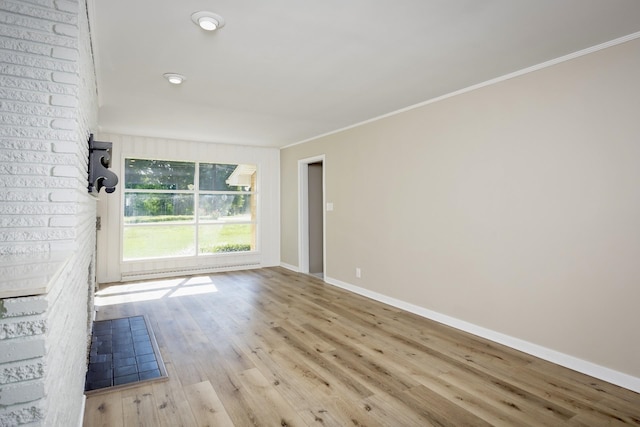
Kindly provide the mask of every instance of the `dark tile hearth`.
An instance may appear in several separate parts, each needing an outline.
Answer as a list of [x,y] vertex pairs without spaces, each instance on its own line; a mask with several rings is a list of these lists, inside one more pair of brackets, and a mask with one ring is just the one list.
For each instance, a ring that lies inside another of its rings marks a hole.
[[166,378],[166,371],[157,347],[153,333],[145,316],[135,316],[126,318],[98,321],[94,322],[93,328],[89,362],[85,385],[85,392],[89,392],[117,386],[124,386],[143,381]]

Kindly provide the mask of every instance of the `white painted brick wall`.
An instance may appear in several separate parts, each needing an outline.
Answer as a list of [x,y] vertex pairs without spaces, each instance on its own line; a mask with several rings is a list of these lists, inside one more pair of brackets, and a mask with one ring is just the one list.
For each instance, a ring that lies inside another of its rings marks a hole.
[[0,312],[2,316],[0,320],[0,409],[0,426],[17,425],[22,419],[31,422],[44,420],[44,403],[42,399],[44,395],[45,356],[46,352],[45,339],[45,334],[47,326],[46,314],[48,303],[43,295],[39,297],[13,298],[0,301]]
[[[0,5],[0,47],[3,51],[0,67],[0,148],[0,202],[3,206],[0,212],[2,216],[17,215],[21,220],[2,218],[3,229],[25,227],[54,229],[65,222],[44,217],[53,213],[75,215],[79,209],[48,206],[53,202],[70,205],[89,203],[72,190],[62,195],[63,189],[76,189],[86,185],[86,159],[88,155],[86,144],[88,132],[96,122],[95,82],[90,50],[84,1],[76,0],[42,0],[36,1],[4,0]],[[67,246],[75,244],[79,236],[66,230],[15,230],[0,240],[0,255],[35,252],[46,248],[51,249],[50,240],[66,240]]]
[[0,172],[0,255],[32,256],[69,249],[70,259],[46,295],[24,298],[0,299],[0,427],[27,424],[50,426],[76,426],[81,418],[89,327],[93,305],[95,242],[95,199],[87,193],[88,134],[97,124],[97,98],[89,39],[86,6],[84,0],[1,0],[0,5]]
[[45,369],[43,358],[36,358],[29,360],[22,360],[18,362],[8,363],[4,364],[0,373],[0,385],[10,384],[30,380],[38,380],[43,378]]

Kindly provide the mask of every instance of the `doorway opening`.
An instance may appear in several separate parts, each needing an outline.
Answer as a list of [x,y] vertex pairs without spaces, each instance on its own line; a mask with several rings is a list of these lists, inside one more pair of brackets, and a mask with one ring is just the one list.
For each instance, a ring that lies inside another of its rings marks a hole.
[[325,155],[299,160],[299,168],[299,266],[300,272],[313,275],[320,278],[324,278],[326,267],[325,244],[325,190],[324,163]]

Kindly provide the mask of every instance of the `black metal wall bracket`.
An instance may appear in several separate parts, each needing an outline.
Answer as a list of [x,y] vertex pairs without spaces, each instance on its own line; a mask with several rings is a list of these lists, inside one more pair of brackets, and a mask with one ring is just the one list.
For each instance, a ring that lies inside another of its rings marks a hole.
[[89,178],[88,189],[89,193],[97,194],[104,186],[106,193],[113,193],[118,182],[118,178],[116,174],[109,170],[111,163],[112,142],[95,141],[92,133],[89,138]]

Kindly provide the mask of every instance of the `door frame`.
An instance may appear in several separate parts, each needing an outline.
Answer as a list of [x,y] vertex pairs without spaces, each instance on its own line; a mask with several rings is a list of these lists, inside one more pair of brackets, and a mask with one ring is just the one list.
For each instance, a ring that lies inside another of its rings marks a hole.
[[322,162],[322,201],[323,211],[322,215],[323,227],[323,234],[322,238],[323,244],[323,273],[326,278],[326,205],[325,182],[325,169],[326,165],[325,154],[298,160],[298,268],[301,273],[309,274],[309,225],[308,172],[309,164]]

